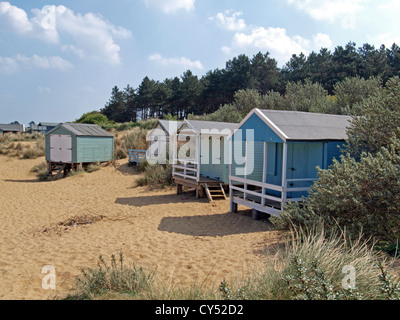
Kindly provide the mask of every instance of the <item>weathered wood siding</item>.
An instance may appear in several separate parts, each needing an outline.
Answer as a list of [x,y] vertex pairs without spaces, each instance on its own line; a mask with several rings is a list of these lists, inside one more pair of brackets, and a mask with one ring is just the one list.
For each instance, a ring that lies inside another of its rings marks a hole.
[[109,161],[113,159],[113,154],[114,150],[113,141],[112,137],[77,137],[77,159],[76,163],[81,163],[104,162]]

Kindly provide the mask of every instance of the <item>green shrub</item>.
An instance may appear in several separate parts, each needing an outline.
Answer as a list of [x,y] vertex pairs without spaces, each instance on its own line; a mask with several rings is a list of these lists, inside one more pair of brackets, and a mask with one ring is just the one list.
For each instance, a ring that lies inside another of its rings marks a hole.
[[149,165],[149,162],[146,160],[141,160],[138,165],[137,170],[140,172],[145,172]]
[[97,111],[93,111],[83,115],[77,120],[76,121],[77,123],[90,124],[96,124],[101,126],[106,124],[110,121],[109,120],[106,115],[103,114]]
[[289,204],[281,215],[281,219],[272,219],[279,227],[288,227],[292,224],[311,228],[322,223],[327,231],[334,231],[338,226],[354,237],[363,232],[366,238],[374,238],[391,242],[396,242],[400,237],[400,141],[392,138],[390,148],[383,148],[375,155],[363,153],[358,161],[348,155],[341,158],[341,162],[335,160],[333,165],[327,170],[319,170],[319,179],[314,185],[309,193],[308,199],[304,200],[302,204]]
[[149,185],[153,187],[157,186],[162,188],[168,185],[172,185],[173,183],[172,171],[172,167],[169,163],[165,165],[158,164],[154,165],[148,165],[144,172],[144,176],[136,180],[136,184],[139,186]]
[[96,162],[98,163],[94,163],[90,164],[84,168],[84,171],[88,173],[91,173],[97,171],[101,169],[100,162]]
[[30,147],[28,148],[26,148],[22,153],[22,158],[25,159],[35,159],[41,157],[45,155],[45,151],[37,147],[32,148]]
[[120,253],[118,262],[114,254],[112,256],[110,265],[107,264],[101,256],[99,257],[98,268],[96,269],[81,270],[81,275],[77,280],[75,291],[75,293],[67,296],[65,300],[85,300],[97,298],[111,293],[126,294],[131,296],[135,296],[149,288],[153,280],[153,274],[147,272],[143,269],[135,266],[127,267],[124,262],[124,258],[122,253]]
[[46,180],[47,172],[47,163],[45,162],[43,162],[38,165],[34,166],[30,171],[36,175],[40,181],[42,181]]
[[364,99],[357,107],[362,111],[362,116],[354,117],[351,125],[347,133],[349,138],[346,150],[354,157],[358,157],[364,152],[374,154],[380,151],[382,147],[388,147],[394,136],[398,139],[400,138],[400,84],[400,77],[395,77],[390,79],[382,90],[368,99]]
[[[387,299],[387,295],[382,293],[383,283],[381,278],[382,274],[378,261],[386,271],[388,266],[381,253],[376,251],[365,241],[360,236],[358,241],[351,242],[345,237],[344,233],[327,236],[322,228],[316,229],[305,231],[301,229],[291,232],[291,238],[274,256],[268,254],[266,268],[263,270],[257,269],[246,279],[229,285],[224,279],[219,288],[221,296],[224,300],[237,300],[241,299],[258,300],[360,300]],[[348,265],[353,267],[355,272],[355,287],[343,287],[343,283],[350,285],[346,278]],[[397,280],[391,277],[391,288],[395,287]]]

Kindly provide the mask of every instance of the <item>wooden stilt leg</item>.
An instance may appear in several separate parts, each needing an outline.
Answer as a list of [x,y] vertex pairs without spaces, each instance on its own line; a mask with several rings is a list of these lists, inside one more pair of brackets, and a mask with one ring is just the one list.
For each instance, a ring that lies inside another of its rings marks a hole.
[[255,220],[259,220],[259,213],[256,209],[252,209],[252,219]]
[[177,194],[180,195],[183,193],[183,186],[181,184],[177,184]]

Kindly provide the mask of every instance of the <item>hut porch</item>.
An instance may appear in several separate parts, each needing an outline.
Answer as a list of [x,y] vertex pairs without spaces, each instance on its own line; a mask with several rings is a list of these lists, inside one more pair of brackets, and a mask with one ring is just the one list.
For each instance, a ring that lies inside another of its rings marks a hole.
[[[282,177],[279,185],[267,182],[268,173],[268,143],[264,141],[264,151],[262,175],[262,182],[254,180],[248,178],[247,173],[247,160],[244,169],[244,177],[233,176],[231,167],[230,183],[229,187],[230,193],[230,212],[237,212],[237,205],[240,204],[252,208],[254,212],[261,212],[276,216],[278,216],[285,206],[288,201],[295,202],[300,202],[304,198],[293,196],[294,195],[309,191],[313,182],[317,180],[316,178],[288,178],[288,172],[292,172],[293,168],[288,168],[288,143],[282,143],[282,161],[281,172],[278,176]],[[294,187],[295,184],[304,186],[298,187]],[[292,162],[297,162],[293,158]]]

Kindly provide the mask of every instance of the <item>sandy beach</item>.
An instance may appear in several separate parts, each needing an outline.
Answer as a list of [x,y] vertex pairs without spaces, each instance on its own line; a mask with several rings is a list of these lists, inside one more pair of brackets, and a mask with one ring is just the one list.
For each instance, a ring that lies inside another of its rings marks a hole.
[[[127,165],[127,160],[118,161],[116,166],[103,167],[100,171],[83,174],[52,182],[38,182],[35,176],[29,172],[32,167],[42,162],[44,158],[33,160],[22,160],[0,156],[0,299],[46,299],[61,298],[73,289],[81,268],[95,268],[100,254],[108,262],[112,254],[123,252],[126,262],[156,270],[157,275],[166,281],[184,285],[206,282],[210,285],[218,285],[223,278],[232,279],[243,277],[265,261],[264,249],[282,240],[279,231],[270,231],[268,224],[262,221],[254,221],[247,215],[229,213],[229,200],[210,202],[206,199],[196,200],[192,194],[176,195],[176,189],[152,190],[146,187],[135,187],[135,180],[138,176]],[[46,290],[42,289],[42,268],[47,265],[54,266],[56,273],[56,290]],[[92,223],[65,226],[65,222],[79,216],[92,218]]]

